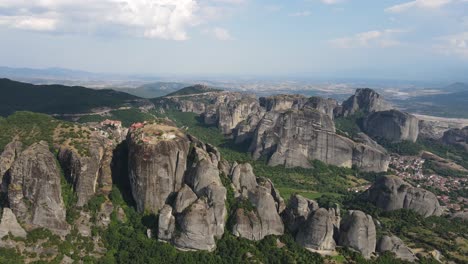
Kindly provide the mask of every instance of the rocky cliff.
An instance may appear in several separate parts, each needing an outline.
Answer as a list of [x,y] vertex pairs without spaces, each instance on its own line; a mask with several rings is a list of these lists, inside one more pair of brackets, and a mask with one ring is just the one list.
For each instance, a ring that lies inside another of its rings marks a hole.
[[22,150],[23,146],[23,144],[17,140],[13,140],[13,141],[6,145],[4,149],[3,153],[0,154],[0,192],[7,192],[7,187],[10,180],[9,177],[9,171],[15,160],[20,154]]
[[426,217],[433,215],[437,216],[442,214],[443,210],[434,194],[426,190],[420,188],[416,188],[407,183],[400,178],[395,176],[386,176],[378,178],[376,182],[369,189],[365,195],[367,199],[378,207],[386,211],[389,211],[401,209],[407,209],[412,210]]
[[260,240],[269,235],[282,235],[284,232],[284,226],[280,214],[285,208],[284,202],[279,193],[268,179],[257,179],[250,164],[234,164],[230,175],[235,191],[235,195],[239,203],[250,203],[252,208],[239,207],[234,213],[234,218],[232,232],[235,236],[246,238],[250,240]]
[[370,258],[375,251],[376,247],[376,230],[375,225],[371,216],[364,213],[360,211],[352,211],[351,209],[343,219],[340,226],[340,233],[338,243],[339,245],[348,247],[359,252],[366,258]]
[[93,132],[87,142],[83,144],[87,151],[83,153],[79,153],[74,146],[64,145],[60,146],[58,153],[58,159],[64,171],[66,177],[72,184],[77,195],[77,206],[84,206],[89,200],[89,199],[99,191],[103,193],[108,193],[112,187],[111,165],[114,147],[115,147],[112,141],[98,133]]
[[393,142],[400,142],[404,140],[415,142],[417,140],[419,132],[419,121],[415,116],[394,109],[386,111],[375,112],[366,117],[363,123],[364,131],[369,135],[375,138],[381,138]]
[[155,123],[151,124],[145,124],[140,127],[131,129],[127,137],[129,153],[128,156],[128,162],[129,174],[133,197],[136,202],[137,208],[140,213],[145,211],[157,213],[164,205],[169,195],[177,191],[182,187],[183,179],[187,164],[187,157],[189,150],[190,142],[186,135],[181,132],[176,128],[168,125]]
[[66,210],[62,199],[61,188],[61,178],[59,166],[53,154],[49,150],[49,145],[45,142],[38,142],[29,147],[18,156],[10,170],[11,181],[8,187],[8,198],[10,207],[20,222],[32,227],[44,227],[61,234],[66,233],[70,228],[65,220]]
[[316,159],[332,165],[347,167],[351,167],[354,165],[366,171],[386,171],[389,163],[389,157],[387,153],[381,149],[375,148],[364,143],[358,143],[335,133],[335,127],[333,122],[329,116],[315,109],[305,107],[304,109],[282,113],[276,112],[268,112],[259,124],[255,133],[250,149],[255,159],[265,156],[268,158],[268,164],[272,166],[281,165],[288,167],[310,167],[310,161]]
[[295,236],[295,240],[302,246],[312,251],[330,255],[334,254],[336,243],[335,239],[339,233],[339,230],[341,218],[339,209],[331,208],[332,209],[319,208],[318,204],[314,201],[303,197],[299,195],[292,195],[290,201],[290,203],[282,215],[288,229]]
[[391,105],[382,98],[382,96],[373,90],[368,88],[363,88],[361,89],[357,89],[354,95],[353,94],[350,98],[343,102],[341,108],[335,113],[339,116],[347,116],[352,115],[359,112],[366,114],[380,111],[384,111],[392,109]]

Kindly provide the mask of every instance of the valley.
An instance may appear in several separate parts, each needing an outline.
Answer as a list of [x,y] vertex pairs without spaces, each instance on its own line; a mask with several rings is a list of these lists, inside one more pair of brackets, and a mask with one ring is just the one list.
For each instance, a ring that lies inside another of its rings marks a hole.
[[[138,104],[122,101],[106,110],[75,112],[73,105],[53,117],[46,114],[57,106],[50,104],[43,114],[21,111],[38,109],[33,101],[26,109],[11,109],[16,113],[0,118],[0,174],[2,178],[2,216],[0,234],[5,234],[0,244],[0,262],[13,263],[153,263],[240,263],[406,263],[466,262],[468,240],[466,226],[468,153],[464,150],[462,123],[426,118],[422,121],[410,114],[393,109],[380,94],[370,89],[359,89],[345,101],[297,95],[278,95],[260,98],[244,93],[215,90],[201,85],[182,89],[171,96],[149,99],[131,98]],[[54,184],[46,188],[45,179]],[[54,201],[44,203],[45,196]]]

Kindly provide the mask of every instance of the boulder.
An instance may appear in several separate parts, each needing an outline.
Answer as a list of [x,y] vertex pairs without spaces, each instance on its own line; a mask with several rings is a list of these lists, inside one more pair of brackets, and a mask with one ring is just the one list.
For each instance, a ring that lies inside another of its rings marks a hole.
[[300,195],[296,194],[291,196],[289,203],[286,209],[283,214],[283,218],[286,226],[288,230],[295,234],[299,228],[308,218],[309,214],[319,209],[319,205],[316,201],[305,198]]
[[363,120],[363,128],[366,133],[372,137],[384,139],[393,143],[397,142],[406,141],[416,142],[419,132],[419,121],[415,116],[395,109],[391,110],[376,112],[372,113]]
[[308,249],[322,251],[334,251],[335,249],[336,243],[334,239],[334,213],[330,213],[326,208],[320,208],[313,212],[307,219],[303,224],[297,233],[296,240],[299,244]]
[[338,244],[342,246],[348,247],[361,253],[365,258],[369,259],[375,251],[376,245],[376,231],[375,227],[374,222],[371,216],[364,213],[360,211],[349,211],[347,216],[342,220],[340,227],[340,231],[339,235]]
[[377,252],[382,253],[389,251],[395,254],[396,258],[406,261],[413,262],[417,259],[415,255],[412,251],[412,250],[407,247],[401,239],[395,236],[383,236],[379,241],[377,244]]
[[194,202],[196,201],[198,197],[197,196],[188,185],[184,185],[179,191],[176,196],[174,204],[174,209],[175,213],[181,213]]
[[262,225],[261,221],[255,211],[250,211],[242,208],[238,208],[235,213],[235,221],[232,230],[233,235],[251,240],[256,241],[263,239],[262,230]]
[[172,214],[173,210],[171,206],[166,204],[160,211],[159,213],[158,224],[158,239],[161,240],[165,241],[169,241],[172,239],[175,229],[175,218]]
[[407,183],[397,176],[385,176],[377,179],[375,183],[370,187],[366,193],[367,199],[378,207],[386,211],[389,211],[401,209],[407,209],[412,210],[425,217],[433,215],[438,216],[442,214],[443,210],[434,194],[426,190],[420,188],[416,188]]
[[216,221],[213,208],[209,207],[208,203],[203,199],[199,199],[194,203],[176,219],[178,227],[174,235],[173,242],[176,247],[187,250],[201,250],[212,251],[216,248],[215,237],[215,231]]
[[8,189],[8,197],[11,209],[18,219],[20,221],[32,227],[43,227],[60,234],[68,233],[69,227],[65,219],[66,211],[61,192],[61,176],[57,161],[54,156],[49,150],[47,142],[42,141],[32,145],[22,152],[16,160],[10,170],[11,182]]
[[256,188],[257,184],[256,176],[254,174],[252,166],[248,163],[240,164],[234,163],[231,173],[231,180],[236,192],[239,194],[243,194],[247,198],[248,191],[252,191]]
[[266,188],[258,185],[254,192],[249,192],[249,199],[254,206],[255,206],[256,212],[261,222],[261,236],[262,238],[268,235],[282,235],[284,232],[284,226],[281,218],[279,215],[275,201],[269,190]]

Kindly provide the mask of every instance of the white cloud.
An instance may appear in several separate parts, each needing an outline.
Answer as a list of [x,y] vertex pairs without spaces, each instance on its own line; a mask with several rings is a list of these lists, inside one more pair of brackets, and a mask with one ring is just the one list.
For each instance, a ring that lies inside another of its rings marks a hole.
[[337,4],[343,2],[343,0],[321,0],[322,3],[327,4]]
[[85,30],[108,26],[114,26],[125,32],[131,31],[135,34],[150,38],[156,38],[176,40],[184,40],[188,38],[187,29],[197,23],[200,18],[196,16],[199,6],[196,0],[73,0],[39,0],[35,1],[25,0],[0,0],[0,6],[2,10],[0,14],[0,24],[15,28],[31,30],[68,32],[76,30]]
[[311,14],[311,12],[309,11],[299,11],[301,12],[290,13],[289,16],[294,17],[303,17],[310,16]]
[[[385,9],[385,11],[393,13],[400,13],[405,12],[412,9],[437,9],[449,4],[453,2],[453,0],[415,0],[408,2],[404,3],[395,5]],[[461,1],[465,1],[467,0],[463,0]]]
[[339,48],[346,48],[367,47],[376,46],[386,48],[384,47],[389,47],[401,45],[401,42],[396,39],[395,35],[402,33],[407,32],[406,30],[396,29],[388,29],[384,30],[375,30],[359,33],[353,36],[334,39],[330,41],[331,44]]
[[50,18],[42,18],[27,16],[0,16],[0,25],[7,25],[14,28],[29,30],[38,31],[51,31],[56,30],[57,20]]
[[229,32],[229,31],[223,28],[219,27],[214,27],[212,31],[213,35],[219,40],[223,40],[224,41],[228,40],[232,40],[233,38]]
[[445,36],[438,38],[440,44],[436,45],[435,48],[438,52],[448,55],[462,56],[463,57],[467,59],[468,59],[468,32],[461,32],[461,33]]

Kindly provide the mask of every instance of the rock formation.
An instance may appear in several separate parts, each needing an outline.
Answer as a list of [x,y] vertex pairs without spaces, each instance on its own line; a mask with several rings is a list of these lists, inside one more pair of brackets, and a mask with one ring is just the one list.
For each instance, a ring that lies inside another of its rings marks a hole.
[[64,171],[66,177],[72,184],[77,195],[77,206],[84,206],[89,200],[99,189],[106,193],[110,192],[112,185],[111,164],[114,146],[110,140],[96,133],[92,133],[90,138],[87,143],[83,143],[87,150],[86,154],[80,154],[73,146],[61,146],[59,150],[58,157],[60,163]]
[[282,235],[284,232],[284,225],[279,214],[285,209],[284,202],[270,180],[264,179],[256,179],[250,164],[234,164],[231,174],[231,178],[236,194],[239,203],[250,203],[254,208],[245,208],[239,207],[234,214],[234,223],[232,229],[234,235],[252,240],[259,240],[268,235]]
[[8,197],[11,208],[18,220],[32,227],[43,227],[61,233],[68,231],[69,227],[65,220],[66,212],[61,193],[61,179],[60,172],[57,161],[49,149],[47,142],[42,141],[32,145],[22,152],[16,160],[10,170],[11,181],[8,188]]
[[347,138],[335,134],[335,128],[332,120],[326,115],[316,110],[307,107],[301,110],[282,113],[274,112],[268,112],[264,117],[258,126],[250,149],[255,159],[265,156],[269,158],[268,164],[272,166],[281,165],[288,167],[311,167],[310,161],[316,159],[332,165],[347,167],[351,167],[354,165],[365,171],[386,171],[388,167],[389,157],[386,152],[363,143],[357,143]]
[[133,196],[137,202],[137,208],[141,211],[159,212],[158,239],[170,242],[180,249],[187,250],[203,250],[212,251],[216,247],[215,239],[223,236],[227,214],[225,203],[227,192],[221,181],[219,166],[221,158],[218,150],[212,146],[201,142],[191,136],[187,136],[174,127],[162,124],[142,124],[140,128],[133,128],[129,135],[129,166]]
[[340,226],[340,230],[338,242],[339,245],[348,247],[361,253],[365,258],[369,259],[375,251],[376,245],[376,231],[374,223],[372,217],[360,211],[349,211],[342,221]]
[[139,212],[143,212],[147,211],[157,213],[164,205],[169,195],[177,191],[182,187],[183,179],[187,164],[187,158],[190,142],[187,137],[176,128],[163,124],[146,124],[139,128],[135,128],[130,131],[128,136],[129,160],[129,174],[133,195]]
[[298,195],[292,195],[289,204],[282,216],[288,229],[295,237],[296,242],[309,250],[323,254],[331,254],[335,251],[336,243],[335,238],[338,234],[341,218],[339,209],[331,208],[330,209],[320,208],[316,202]]
[[395,236],[383,236],[379,241],[377,244],[377,252],[382,253],[389,251],[390,252],[394,253],[397,258],[406,261],[413,262],[417,259],[415,255],[412,251],[412,250],[407,247],[401,239]]
[[441,140],[443,143],[448,145],[461,147],[467,151],[468,151],[468,126],[461,129],[451,129],[445,132]]
[[390,110],[392,108],[390,104],[383,99],[378,93],[371,89],[367,88],[357,89],[354,95],[352,95],[348,100],[344,101],[340,110],[337,114],[340,116],[348,116],[360,112],[365,114],[374,112]]
[[22,150],[23,146],[21,142],[14,140],[13,141],[6,145],[3,152],[0,156],[0,192],[6,192],[6,190],[9,180],[9,175],[7,175],[16,158],[18,157]]
[[437,216],[442,214],[443,210],[434,194],[424,189],[413,187],[398,177],[394,176],[386,176],[377,179],[376,181],[366,193],[367,199],[378,207],[386,211],[389,211],[401,209],[410,209],[425,217],[433,215]]
[[300,229],[296,236],[296,240],[299,244],[308,249],[323,251],[334,251],[335,249],[336,243],[333,237],[334,235],[334,227],[333,223],[334,216],[327,209],[323,208],[319,208],[310,215]]
[[262,97],[259,99],[260,105],[266,109],[266,111],[274,111],[281,112],[294,109],[297,110],[303,107],[308,98],[302,95],[280,94],[282,95],[276,95],[268,97]]
[[363,122],[363,130],[369,135],[376,138],[381,138],[393,142],[400,142],[404,140],[415,142],[417,140],[419,132],[419,121],[415,116],[394,109],[386,111],[375,112],[366,117]]
[[25,238],[27,234],[25,230],[21,227],[17,221],[16,217],[13,213],[10,208],[3,208],[2,219],[1,217],[0,226],[0,239],[6,236],[10,233],[15,237],[20,237]]

